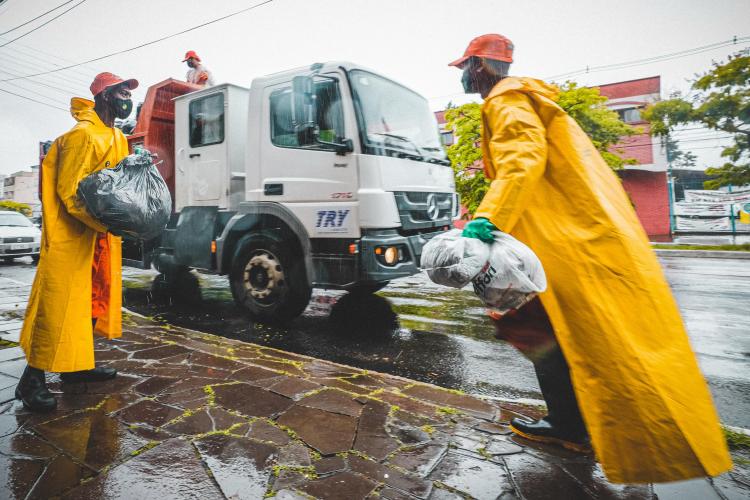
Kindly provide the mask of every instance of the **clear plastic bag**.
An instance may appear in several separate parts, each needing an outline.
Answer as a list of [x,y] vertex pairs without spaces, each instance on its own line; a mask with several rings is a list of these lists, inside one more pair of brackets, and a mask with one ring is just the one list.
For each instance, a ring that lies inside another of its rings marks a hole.
[[489,259],[479,272],[472,280],[474,291],[477,295],[486,305],[500,313],[504,313],[512,309],[518,309],[528,302],[539,293],[546,290],[547,284],[546,276],[542,265],[538,258],[530,248],[510,235],[499,231],[494,233],[495,240],[490,246]]
[[111,233],[120,236],[126,235],[146,240],[152,239],[161,233],[169,220],[172,204],[171,196],[166,184],[147,151],[125,157],[115,168],[101,170],[86,177],[79,183],[77,194],[93,217],[106,226]]
[[501,313],[520,308],[547,287],[547,280],[541,262],[531,249],[510,235],[498,231],[493,233],[496,240],[492,243],[486,243],[474,238],[465,238],[461,236],[462,231],[457,228],[435,237],[425,245],[421,258],[421,268],[427,272],[429,278],[435,283],[456,288],[462,288],[472,282],[475,294],[489,307]]
[[462,288],[471,282],[474,277],[479,273],[487,262],[489,257],[490,246],[477,239],[460,237],[462,232],[459,228],[441,234],[431,239],[423,248],[421,256],[420,267],[427,272],[430,279],[435,283],[456,288]]

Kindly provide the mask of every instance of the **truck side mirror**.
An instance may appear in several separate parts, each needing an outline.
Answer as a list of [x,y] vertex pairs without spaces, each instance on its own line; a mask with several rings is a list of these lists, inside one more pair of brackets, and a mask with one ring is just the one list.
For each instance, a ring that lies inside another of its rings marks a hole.
[[315,114],[316,116],[314,86],[313,77],[301,75],[293,77],[292,82],[292,116],[294,128],[297,135],[298,144],[302,146],[314,144],[316,141],[316,131]]

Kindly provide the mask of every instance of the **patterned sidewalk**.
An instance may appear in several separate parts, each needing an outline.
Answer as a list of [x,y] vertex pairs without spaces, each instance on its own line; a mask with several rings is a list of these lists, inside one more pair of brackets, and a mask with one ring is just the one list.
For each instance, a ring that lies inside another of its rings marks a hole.
[[[508,419],[524,414],[533,416],[534,409],[512,404],[498,404],[434,386],[167,325],[130,314],[125,316],[123,337],[115,341],[96,341],[96,359],[117,368],[121,374],[113,381],[85,384],[62,384],[56,374],[47,375],[51,390],[58,396],[58,411],[45,415],[29,414],[12,395],[25,363],[19,347],[0,349],[0,468],[0,498],[186,498],[373,499],[559,499],[628,498],[732,499],[748,497],[747,477],[739,472],[710,480],[651,486],[625,486],[608,484],[595,460],[516,438],[507,430]],[[12,340],[16,336],[28,286],[0,279],[0,338]]]

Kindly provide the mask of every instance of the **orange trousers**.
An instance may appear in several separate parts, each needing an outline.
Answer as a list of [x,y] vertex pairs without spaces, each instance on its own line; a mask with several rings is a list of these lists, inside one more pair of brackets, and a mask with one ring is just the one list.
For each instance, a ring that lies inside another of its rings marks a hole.
[[106,233],[98,233],[95,246],[94,258],[92,262],[92,318],[95,319],[100,317],[106,315],[108,309],[110,290],[110,253],[108,239]]

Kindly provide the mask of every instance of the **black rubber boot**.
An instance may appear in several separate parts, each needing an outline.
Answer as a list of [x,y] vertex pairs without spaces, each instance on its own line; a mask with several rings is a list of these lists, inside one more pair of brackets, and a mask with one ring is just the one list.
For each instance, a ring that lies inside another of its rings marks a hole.
[[60,373],[60,377],[63,382],[68,383],[97,382],[109,380],[114,378],[117,374],[117,370],[110,367],[97,367],[91,370],[85,370],[81,371]]
[[511,421],[511,429],[517,434],[528,439],[537,441],[557,444],[571,450],[585,453],[590,452],[590,441],[580,412],[572,385],[568,365],[560,349],[556,347],[553,351],[534,363],[535,369],[542,393],[547,404],[548,416],[536,421],[516,418]]
[[38,412],[46,412],[54,410],[57,406],[57,402],[54,396],[47,389],[44,371],[31,367],[27,365],[23,373],[15,392],[15,398],[21,400],[25,408],[31,411]]

